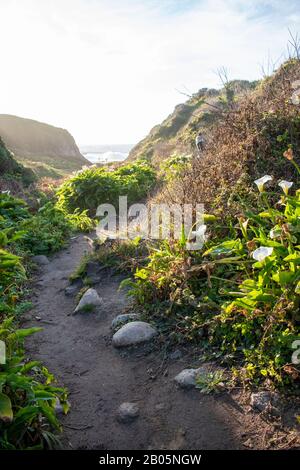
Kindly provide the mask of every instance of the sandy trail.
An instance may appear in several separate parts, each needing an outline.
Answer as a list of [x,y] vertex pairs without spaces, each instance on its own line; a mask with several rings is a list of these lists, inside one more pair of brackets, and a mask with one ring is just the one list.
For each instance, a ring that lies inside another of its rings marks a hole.
[[[68,387],[71,412],[61,420],[64,426],[63,445],[65,449],[85,448],[90,449],[233,449],[243,448],[242,442],[247,439],[245,420],[250,418],[230,395],[203,396],[198,390],[184,391],[177,388],[172,378],[185,367],[197,365],[188,355],[176,360],[166,359],[162,350],[158,345],[129,351],[117,351],[111,344],[111,321],[118,314],[122,312],[128,303],[124,293],[118,291],[121,277],[105,274],[96,288],[105,305],[99,311],[70,316],[75,306],[75,298],[65,296],[64,289],[68,284],[68,277],[75,269],[88,246],[83,236],[78,236],[68,247],[54,256],[48,265],[41,269],[33,285],[33,299],[34,307],[24,326],[43,326],[44,330],[27,340],[27,351],[32,358],[41,360],[57,377],[59,384]],[[139,404],[141,416],[131,424],[120,424],[116,419],[116,413],[120,403],[133,400]],[[42,318],[38,322],[36,316]]]

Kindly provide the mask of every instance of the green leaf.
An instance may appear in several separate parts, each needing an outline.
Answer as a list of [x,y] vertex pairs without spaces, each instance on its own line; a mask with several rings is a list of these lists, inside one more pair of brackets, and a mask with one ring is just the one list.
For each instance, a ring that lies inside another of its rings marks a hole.
[[12,422],[13,418],[12,404],[11,403],[10,398],[6,395],[2,393],[0,393],[0,418],[3,422],[8,423]]
[[284,261],[288,261],[292,262],[296,264],[300,264],[300,254],[296,252],[293,253],[289,255],[284,258]]
[[208,254],[216,256],[224,254],[228,254],[234,251],[240,251],[243,247],[242,243],[241,243],[240,239],[235,239],[237,240],[229,240],[225,241],[222,243],[214,246],[208,250],[203,254],[203,256],[207,256]]
[[23,329],[19,329],[17,330],[9,336],[9,339],[14,338],[21,339],[31,335],[35,333],[43,330],[43,328],[39,327],[33,327],[31,328]]
[[272,279],[276,282],[281,286],[283,287],[287,285],[291,282],[293,281],[295,275],[296,274],[290,271],[280,271],[274,274],[273,273]]

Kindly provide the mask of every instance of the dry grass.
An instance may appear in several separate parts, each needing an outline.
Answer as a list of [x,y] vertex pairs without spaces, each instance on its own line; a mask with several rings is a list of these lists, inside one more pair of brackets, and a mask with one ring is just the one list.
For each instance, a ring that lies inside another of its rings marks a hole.
[[[292,104],[290,99],[293,92],[292,83],[300,79],[300,61],[295,59],[287,62],[271,77],[266,79],[252,92],[245,94],[227,113],[220,115],[217,123],[211,132],[205,151],[201,157],[194,155],[191,168],[183,173],[179,181],[170,185],[165,186],[155,197],[155,202],[169,201],[185,203],[202,202],[210,210],[217,207],[221,212],[231,210],[230,201],[232,202],[236,193],[244,194],[249,188],[254,179],[265,174],[270,174],[280,178],[296,178],[293,167],[284,159],[281,147],[286,150],[288,143],[292,145],[296,160],[300,158],[300,120],[299,107]],[[289,135],[289,142],[278,144],[277,135],[282,135],[287,130]]]

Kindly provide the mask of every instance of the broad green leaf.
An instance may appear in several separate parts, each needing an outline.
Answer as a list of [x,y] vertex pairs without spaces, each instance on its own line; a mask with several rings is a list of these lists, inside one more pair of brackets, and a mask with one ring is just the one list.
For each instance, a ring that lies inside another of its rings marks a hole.
[[274,274],[273,273],[272,279],[283,287],[287,285],[291,282],[293,281],[295,275],[296,274],[291,271],[280,271]]
[[284,261],[287,261],[292,262],[296,264],[300,264],[300,254],[296,252],[294,253],[293,253],[289,255],[284,258]]
[[12,422],[13,418],[13,414],[11,401],[9,397],[3,393],[1,391],[0,396],[0,418],[3,422],[8,423]]

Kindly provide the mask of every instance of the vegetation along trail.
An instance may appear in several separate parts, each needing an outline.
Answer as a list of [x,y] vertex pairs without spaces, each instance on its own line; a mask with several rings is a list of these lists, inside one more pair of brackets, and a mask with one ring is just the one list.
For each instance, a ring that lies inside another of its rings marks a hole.
[[[183,368],[193,366],[193,356],[183,349],[181,354],[167,354],[159,345],[159,340],[153,344],[132,349],[118,350],[111,343],[111,323],[113,318],[128,308],[128,302],[123,292],[118,290],[121,277],[104,270],[100,280],[94,287],[103,299],[103,304],[97,311],[72,315],[76,304],[75,296],[65,295],[65,289],[69,284],[68,278],[78,265],[82,256],[89,248],[85,236],[79,236],[72,239],[69,247],[54,255],[49,264],[41,267],[34,283],[33,311],[25,320],[25,326],[42,326],[43,330],[27,341],[27,351],[32,358],[41,360],[57,378],[59,384],[68,387],[71,412],[61,418],[64,429],[63,445],[65,449],[91,448],[96,449],[219,449],[242,448],[246,445],[258,447],[263,446],[259,435],[268,431],[269,425],[256,414],[247,412],[238,395],[224,393],[211,396],[200,394],[199,390],[180,390],[173,379]],[[135,402],[139,408],[139,417],[130,423],[119,422],[117,415],[118,408],[124,402]]]

